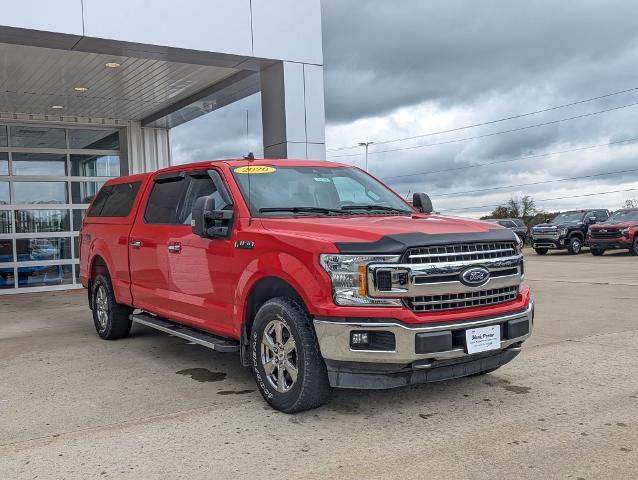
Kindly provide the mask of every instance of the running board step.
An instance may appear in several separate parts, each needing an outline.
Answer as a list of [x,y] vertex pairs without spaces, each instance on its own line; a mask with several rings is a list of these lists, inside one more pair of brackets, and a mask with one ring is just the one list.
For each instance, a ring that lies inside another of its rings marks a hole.
[[144,313],[139,313],[130,315],[131,320],[146,326],[150,327],[195,343],[220,352],[227,353],[238,352],[240,348],[239,342],[218,336],[169,321],[165,319]]

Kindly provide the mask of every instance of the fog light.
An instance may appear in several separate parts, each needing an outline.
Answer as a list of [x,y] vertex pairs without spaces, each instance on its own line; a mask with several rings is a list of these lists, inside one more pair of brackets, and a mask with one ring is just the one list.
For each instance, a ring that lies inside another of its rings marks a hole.
[[365,346],[369,345],[369,336],[368,332],[351,332],[351,347],[357,347]]

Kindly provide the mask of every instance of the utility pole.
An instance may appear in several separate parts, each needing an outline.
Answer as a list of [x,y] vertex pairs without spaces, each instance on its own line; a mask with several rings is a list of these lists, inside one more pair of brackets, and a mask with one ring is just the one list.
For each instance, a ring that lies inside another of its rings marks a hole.
[[365,147],[365,170],[368,171],[368,149],[370,145],[374,143],[375,142],[359,142],[358,145],[364,147]]

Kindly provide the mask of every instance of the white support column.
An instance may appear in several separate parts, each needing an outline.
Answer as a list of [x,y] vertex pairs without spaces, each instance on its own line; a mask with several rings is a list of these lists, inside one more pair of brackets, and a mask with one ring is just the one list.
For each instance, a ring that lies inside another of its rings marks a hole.
[[141,127],[140,122],[129,122],[127,140],[127,155],[130,174],[146,172],[152,171],[167,167],[171,164],[170,153],[169,134],[168,129],[158,128]]
[[325,124],[323,78],[323,66],[289,62],[279,62],[261,71],[261,89],[264,156],[268,158],[325,159]]

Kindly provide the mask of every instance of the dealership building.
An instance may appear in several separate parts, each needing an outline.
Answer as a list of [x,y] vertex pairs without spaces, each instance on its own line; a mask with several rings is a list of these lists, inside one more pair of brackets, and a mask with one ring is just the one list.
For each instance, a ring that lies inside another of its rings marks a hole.
[[189,0],[185,2],[128,0],[24,0],[3,4],[0,17],[0,294],[78,288],[78,231],[86,208],[101,185],[109,178],[157,169],[171,164],[170,129],[260,91],[264,154],[268,158],[325,158],[322,48],[319,0]]

